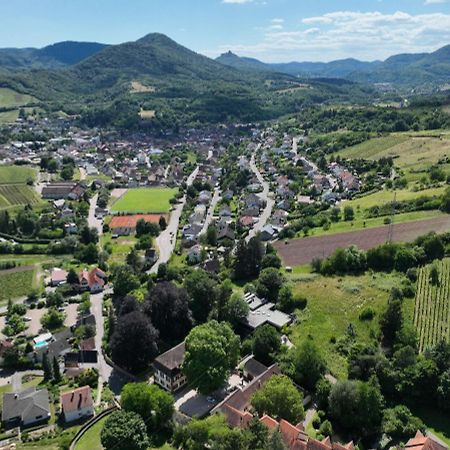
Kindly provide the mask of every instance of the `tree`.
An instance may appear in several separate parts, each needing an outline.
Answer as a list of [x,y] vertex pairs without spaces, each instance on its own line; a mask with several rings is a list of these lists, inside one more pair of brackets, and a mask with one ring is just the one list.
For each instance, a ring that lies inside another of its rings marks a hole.
[[450,369],[440,375],[439,379],[439,383],[437,389],[437,395],[438,403],[441,409],[448,411],[450,411]]
[[42,364],[44,375],[44,381],[48,382],[49,381],[52,379],[53,375],[52,368],[47,353],[44,353],[43,357]]
[[418,430],[425,431],[425,427],[422,421],[418,418],[412,415],[410,410],[405,405],[396,405],[394,408],[386,409],[383,414],[382,431],[393,439],[406,440],[415,434]]
[[385,342],[389,345],[393,345],[397,332],[402,328],[402,304],[400,300],[395,300],[389,299],[388,305],[386,309],[380,318],[380,326]]
[[202,393],[208,394],[221,387],[224,383],[231,369],[235,367],[237,363],[239,355],[239,337],[235,335],[229,325],[224,322],[211,321],[192,329],[185,341],[186,350],[183,365],[183,371],[187,378],[188,382]]
[[133,272],[131,268],[127,266],[119,266],[115,271],[113,275],[114,295],[122,298],[132,291],[140,287],[140,283],[138,278]]
[[431,284],[435,286],[439,285],[439,277],[440,273],[439,272],[439,268],[435,261],[431,266],[430,273],[430,278]]
[[63,326],[65,317],[64,313],[60,312],[55,308],[51,307],[48,311],[41,319],[41,323],[46,329],[50,330],[54,330],[59,328]]
[[77,273],[72,267],[68,272],[66,280],[68,284],[72,285],[80,283],[79,282],[79,278]]
[[61,376],[59,364],[55,356],[53,359],[53,378],[55,382],[55,383],[59,383],[61,380]]
[[141,312],[136,311],[119,317],[113,333],[110,340],[111,355],[114,362],[133,373],[138,373],[146,369],[158,352],[157,342],[158,336],[158,332],[153,326],[148,318]]
[[206,236],[207,241],[208,245],[215,246],[217,246],[217,239],[218,235],[217,233],[217,229],[215,225],[212,224],[208,226]]
[[352,221],[354,218],[354,211],[352,207],[350,206],[345,206],[344,209],[344,221]]
[[270,301],[275,302],[278,300],[278,294],[281,287],[283,283],[283,278],[278,269],[272,268],[266,268],[268,269],[263,269],[258,279],[257,288],[257,292],[259,296],[265,298]]
[[274,375],[265,383],[263,387],[256,392],[251,399],[251,403],[261,417],[265,414],[269,415],[277,420],[284,419],[295,424],[304,418],[303,397],[290,379],[284,375]]
[[279,351],[281,346],[281,338],[279,332],[272,326],[266,323],[265,325],[258,327],[254,333],[252,348],[253,353],[256,359],[264,364],[269,365],[273,364],[276,355]]
[[93,243],[93,244],[97,244],[99,240],[98,234],[98,230],[95,228],[91,228],[87,226],[85,226],[81,229],[80,234],[80,242],[87,245]]
[[150,290],[146,297],[144,305],[144,311],[151,319],[152,323],[157,324],[161,338],[170,341],[179,341],[183,339],[192,327],[192,315],[189,306],[189,298],[185,289],[179,288],[171,282],[161,282],[154,285]]
[[112,413],[107,419],[101,431],[101,443],[105,450],[147,450],[150,444],[147,436],[147,432],[145,424],[142,418],[137,414],[133,412],[129,412],[120,410]]
[[318,381],[320,380],[325,373],[326,369],[326,362],[316,344],[312,340],[306,339],[299,347],[292,349],[294,368],[295,366],[294,380],[299,384],[306,387],[308,389],[313,389]]
[[267,450],[287,450],[287,448],[284,443],[280,432],[277,428],[271,435],[268,443]]
[[248,426],[248,430],[250,434],[249,449],[256,450],[262,450],[266,448],[268,444],[269,438],[269,431],[266,425],[264,425],[261,421],[254,417],[250,422]]
[[263,258],[261,264],[262,269],[272,267],[277,269],[281,268],[281,260],[276,253],[267,253]]
[[226,304],[223,319],[231,324],[235,328],[240,324],[245,323],[250,309],[246,301],[238,294],[233,294]]
[[157,431],[167,427],[171,422],[174,409],[174,399],[170,394],[164,391],[154,384],[150,385],[147,383],[130,383],[125,385],[121,393],[121,405],[124,410],[134,412],[140,415],[146,424],[149,433]]
[[262,260],[264,253],[264,249],[259,237],[254,237],[247,243],[243,240],[238,241],[236,248],[235,258],[233,267],[234,271],[234,275],[236,279],[243,280],[251,279],[256,277],[260,274]]
[[199,323],[205,322],[216,303],[217,297],[217,283],[210,276],[207,272],[201,269],[193,270],[185,279],[184,286],[190,297],[190,306],[194,319]]
[[160,216],[159,220],[158,224],[159,223],[160,230],[164,231],[167,227],[167,222],[164,216]]

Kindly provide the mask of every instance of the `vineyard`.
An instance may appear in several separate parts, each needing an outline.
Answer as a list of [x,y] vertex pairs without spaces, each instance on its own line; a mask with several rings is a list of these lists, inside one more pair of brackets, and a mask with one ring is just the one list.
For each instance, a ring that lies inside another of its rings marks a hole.
[[427,266],[420,269],[418,277],[414,316],[414,323],[417,330],[419,341],[419,349],[421,353],[428,348],[433,346],[443,339],[450,341],[450,259],[445,259],[438,263],[439,273],[439,282],[435,284],[432,283],[430,274],[431,266]]
[[4,209],[22,205],[31,204],[36,204],[40,202],[40,201],[36,193],[29,187],[25,185],[0,185],[0,209]]

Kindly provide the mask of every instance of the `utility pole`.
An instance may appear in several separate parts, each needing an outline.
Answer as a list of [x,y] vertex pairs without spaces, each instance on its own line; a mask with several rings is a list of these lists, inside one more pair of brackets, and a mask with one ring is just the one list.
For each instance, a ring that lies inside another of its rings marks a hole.
[[394,222],[396,211],[396,191],[394,194],[394,199],[392,205],[392,211],[391,216],[388,233],[388,239],[387,241],[390,245],[393,241],[394,229]]

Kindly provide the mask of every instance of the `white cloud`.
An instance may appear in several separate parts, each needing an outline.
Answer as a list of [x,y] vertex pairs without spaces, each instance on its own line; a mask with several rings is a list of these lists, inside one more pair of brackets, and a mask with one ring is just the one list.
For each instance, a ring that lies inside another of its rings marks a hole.
[[426,5],[439,4],[443,4],[448,2],[448,0],[425,0],[424,4]]
[[390,14],[378,12],[337,11],[319,16],[303,18],[295,29],[286,29],[282,20],[272,21],[268,27],[264,29],[262,39],[254,45],[240,44],[228,44],[209,54],[221,52],[229,49],[241,55],[256,57],[268,61],[309,60],[322,61],[350,57],[367,60],[384,59],[394,54],[430,51],[450,43],[450,14],[436,13],[414,15],[400,11]]

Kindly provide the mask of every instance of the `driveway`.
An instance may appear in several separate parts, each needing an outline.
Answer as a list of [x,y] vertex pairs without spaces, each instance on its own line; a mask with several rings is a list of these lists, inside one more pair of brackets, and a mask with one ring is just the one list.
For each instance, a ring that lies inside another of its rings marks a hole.
[[202,230],[199,234],[205,234],[210,224],[212,223],[215,209],[220,200],[220,187],[215,187],[213,196],[210,204],[208,210],[204,224]]
[[[167,228],[157,237],[156,242],[159,252],[159,259],[151,268],[148,273],[156,273],[160,264],[168,262],[175,248],[177,232],[181,215],[186,202],[186,195],[184,195],[180,202],[175,205],[174,209],[171,213]],[[191,173],[186,182],[187,186],[191,186],[195,179],[199,170],[198,165],[192,173]]]
[[77,310],[78,306],[78,304],[74,303],[68,305],[65,309],[66,319],[65,317],[64,325],[67,327],[71,327],[71,326],[76,324],[78,314]]
[[28,336],[35,336],[39,334],[42,327],[41,323],[41,319],[46,312],[48,310],[44,308],[40,309],[35,308],[37,309],[31,309],[27,310],[26,316],[31,318],[32,320],[28,323],[28,327],[25,333]]
[[270,188],[269,183],[265,181],[259,170],[256,165],[255,158],[256,152],[259,150],[260,146],[260,144],[252,155],[250,163],[250,167],[256,176],[263,187],[263,191],[257,195],[264,201],[265,201],[266,205],[264,209],[258,218],[258,220],[250,231],[248,236],[246,238],[247,242],[259,232],[263,229],[270,217],[275,203],[274,199],[270,195]]

